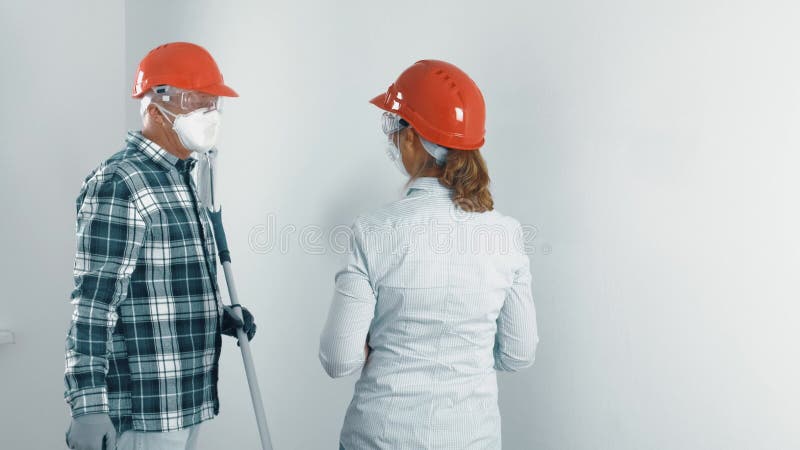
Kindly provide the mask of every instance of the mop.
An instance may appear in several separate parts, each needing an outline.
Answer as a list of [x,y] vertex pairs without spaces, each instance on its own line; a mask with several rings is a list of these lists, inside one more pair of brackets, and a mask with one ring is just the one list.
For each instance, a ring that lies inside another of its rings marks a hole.
[[[213,149],[200,157],[197,175],[198,186],[201,202],[206,207],[208,215],[213,225],[213,231],[219,257],[223,267],[226,282],[233,311],[242,322],[243,318],[233,277],[230,254],[221,218],[221,208],[216,201],[215,192],[215,161],[217,150]],[[247,335],[240,326],[237,330],[237,334],[259,432],[262,450],[273,450],[272,446],[259,386],[257,380],[254,363]]]

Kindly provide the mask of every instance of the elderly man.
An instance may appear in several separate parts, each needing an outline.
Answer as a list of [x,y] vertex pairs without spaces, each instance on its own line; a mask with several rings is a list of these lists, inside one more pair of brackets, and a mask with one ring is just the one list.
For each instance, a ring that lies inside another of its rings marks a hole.
[[197,45],[179,42],[166,44],[152,50],[140,63],[133,87],[133,98],[141,99],[143,124],[142,132],[128,132],[126,147],[98,166],[85,180],[77,200],[77,248],[74,267],[73,315],[66,342],[65,397],[71,408],[72,419],[66,442],[72,449],[190,449],[196,446],[198,425],[219,413],[217,385],[222,334],[233,335],[242,326],[251,339],[256,331],[251,314],[244,309],[244,322],[222,303],[216,279],[216,253],[211,223],[199,200],[191,172],[199,155],[214,147],[220,121],[219,98],[238,96],[225,82],[211,54]]

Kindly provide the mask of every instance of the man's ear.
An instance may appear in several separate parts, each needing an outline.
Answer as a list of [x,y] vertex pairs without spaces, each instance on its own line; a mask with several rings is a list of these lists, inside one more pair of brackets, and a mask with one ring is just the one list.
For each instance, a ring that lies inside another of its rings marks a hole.
[[159,124],[163,125],[165,120],[163,115],[160,111],[155,105],[151,103],[147,107],[146,114],[148,115],[149,119]]

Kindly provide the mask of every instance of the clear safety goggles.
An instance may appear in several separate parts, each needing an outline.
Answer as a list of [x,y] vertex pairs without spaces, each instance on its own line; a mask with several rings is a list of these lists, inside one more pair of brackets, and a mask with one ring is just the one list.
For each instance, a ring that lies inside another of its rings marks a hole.
[[215,110],[222,111],[222,99],[221,97],[196,91],[190,91],[166,85],[162,85],[152,88],[156,98],[162,103],[168,103],[185,111],[190,112],[199,109]]
[[409,123],[403,119],[398,115],[394,113],[388,112],[384,112],[382,116],[382,131],[388,136],[398,132],[409,126]]
[[[386,135],[392,144],[389,148],[390,152],[394,146],[395,150],[398,146],[397,137],[397,133],[410,126],[410,124],[395,113],[388,112],[384,112],[382,116],[382,130]],[[425,150],[435,159],[437,165],[444,165],[447,157],[448,149],[425,139],[421,136],[418,136]],[[388,155],[394,160],[399,156],[399,152]]]

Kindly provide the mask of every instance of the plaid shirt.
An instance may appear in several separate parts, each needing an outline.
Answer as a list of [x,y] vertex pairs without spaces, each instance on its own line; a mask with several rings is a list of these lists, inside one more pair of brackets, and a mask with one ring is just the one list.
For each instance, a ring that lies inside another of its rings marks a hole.
[[74,416],[95,413],[108,413],[118,430],[167,431],[182,429],[212,418],[218,413],[217,379],[221,340],[219,329],[222,307],[216,277],[216,253],[210,220],[197,200],[197,192],[190,173],[196,159],[180,160],[137,132],[128,132],[126,147],[103,163],[86,178],[77,200],[77,248],[74,266],[73,315],[66,341],[65,396]]

